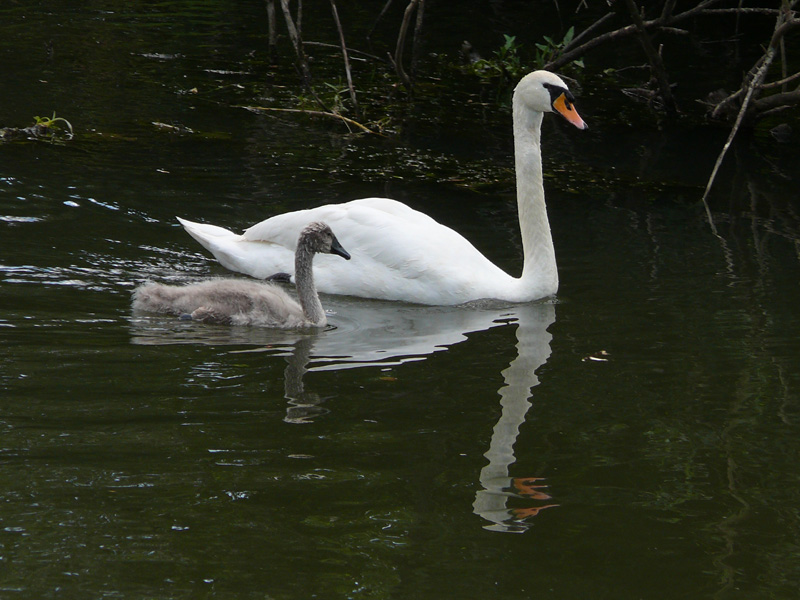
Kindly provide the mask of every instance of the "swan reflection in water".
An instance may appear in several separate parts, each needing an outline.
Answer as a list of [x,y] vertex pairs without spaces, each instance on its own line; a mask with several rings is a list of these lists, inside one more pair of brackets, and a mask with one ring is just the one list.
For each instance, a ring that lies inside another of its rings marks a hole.
[[[335,327],[319,333],[293,332],[257,328],[213,327],[150,317],[132,319],[132,343],[148,345],[176,344],[251,345],[256,348],[235,352],[267,352],[286,357],[285,394],[288,404],[285,422],[308,423],[326,412],[319,395],[304,388],[304,377],[307,372],[394,365],[423,360],[430,355],[467,340],[467,334],[510,324],[516,324],[517,355],[502,373],[504,384],[498,391],[502,412],[493,429],[490,445],[484,455],[488,461],[478,476],[482,489],[477,492],[473,507],[474,512],[489,522],[484,528],[494,531],[523,532],[531,525],[525,520],[554,505],[541,482],[537,477],[511,478],[509,466],[515,462],[514,445],[531,404],[531,389],[539,383],[536,371],[549,359],[551,335],[547,330],[555,321],[555,307],[549,303],[510,305],[476,303],[465,307],[435,307],[411,305],[329,296],[325,303]],[[518,507],[536,500],[536,506]],[[508,507],[512,499],[516,507]]]

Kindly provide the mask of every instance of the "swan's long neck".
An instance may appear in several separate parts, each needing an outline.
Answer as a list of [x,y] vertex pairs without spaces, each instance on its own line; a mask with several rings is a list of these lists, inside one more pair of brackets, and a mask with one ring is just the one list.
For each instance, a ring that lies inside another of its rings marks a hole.
[[554,294],[558,286],[558,278],[555,255],[545,202],[543,183],[540,137],[543,114],[529,109],[521,102],[515,101],[513,111],[516,177],[518,208],[524,256],[523,272],[519,281],[522,289],[540,297]]
[[300,304],[303,310],[304,315],[309,324],[315,326],[323,326],[328,322],[315,286],[313,277],[312,264],[314,253],[308,245],[303,243],[303,238],[299,242],[295,258],[295,282]]

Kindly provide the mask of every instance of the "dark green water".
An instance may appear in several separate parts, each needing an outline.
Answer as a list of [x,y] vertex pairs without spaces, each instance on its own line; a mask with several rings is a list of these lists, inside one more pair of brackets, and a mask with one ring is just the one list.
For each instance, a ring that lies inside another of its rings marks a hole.
[[[558,301],[535,305],[437,308],[324,297],[337,328],[314,336],[225,328],[130,315],[130,291],[142,280],[185,281],[224,273],[174,222],[175,215],[240,229],[277,212],[369,195],[390,195],[453,225],[510,272],[520,269],[507,113],[458,104],[459,89],[420,101],[391,138],[352,137],[336,123],[254,114],[235,107],[296,91],[297,78],[288,64],[272,69],[265,64],[262,3],[112,3],[15,3],[0,10],[0,126],[23,126],[54,111],[72,122],[77,136],[67,144],[0,144],[0,598],[564,598],[795,598],[800,579],[800,288],[800,227],[795,149],[759,141],[734,156],[712,205],[718,236],[713,235],[697,199],[725,133],[704,128],[663,133],[600,81],[586,82],[579,107],[592,128],[585,134],[550,121],[544,132],[549,209],[562,280]],[[494,181],[479,194],[460,185]]]

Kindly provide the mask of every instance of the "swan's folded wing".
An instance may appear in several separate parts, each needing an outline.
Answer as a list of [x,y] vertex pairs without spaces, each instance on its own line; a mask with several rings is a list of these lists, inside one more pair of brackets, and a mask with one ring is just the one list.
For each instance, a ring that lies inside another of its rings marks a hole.
[[404,299],[433,304],[459,303],[464,294],[478,293],[474,286],[487,284],[487,291],[498,277],[508,277],[485,257],[464,237],[452,229],[423,214],[396,202],[397,211],[380,210],[368,205],[351,206],[347,222],[349,226],[340,236],[335,224],[330,225],[356,263],[339,269],[329,257],[320,256],[319,269],[314,271],[320,283],[319,289],[331,289],[338,293],[347,293],[371,297]]
[[457,303],[467,289],[505,275],[461,235],[424,214],[396,201],[382,198],[370,198],[278,215],[245,230],[240,243],[248,246],[247,253],[255,255],[257,246],[271,247],[269,254],[276,255],[276,247],[284,248],[283,265],[277,265],[265,256],[258,258],[258,276],[263,276],[263,266],[267,263],[281,271],[293,272],[289,256],[294,251],[300,230],[313,221],[321,221],[328,224],[353,260],[345,262],[338,257],[319,255],[315,258],[314,271],[318,289],[324,292],[377,298],[404,299],[433,304]]

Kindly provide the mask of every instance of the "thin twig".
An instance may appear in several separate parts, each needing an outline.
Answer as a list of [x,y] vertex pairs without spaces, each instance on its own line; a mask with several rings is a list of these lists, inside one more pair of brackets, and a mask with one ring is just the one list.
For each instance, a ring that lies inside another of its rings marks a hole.
[[782,87],[795,80],[796,79],[800,78],[800,72],[799,72],[780,80],[774,82],[762,84],[761,89],[763,90],[772,89],[778,87]]
[[393,0],[387,0],[381,11],[372,26],[366,37],[369,41],[372,35],[377,27],[379,23],[392,4]]
[[[583,44],[565,52],[555,59],[542,67],[547,70],[556,70],[583,55],[590,50],[604,43],[636,34],[638,30],[635,24],[631,24],[603,34],[590,39]],[[643,26],[647,29],[669,25],[694,17],[709,7],[722,0],[702,0],[698,5],[679,14],[666,18],[661,16],[655,19],[643,22]]]
[[[741,31],[740,27],[741,17],[741,13],[737,11],[735,19],[735,28],[734,30],[736,38],[740,35]],[[738,0],[738,4],[737,8],[739,9],[743,8],[744,0]]]
[[777,48],[784,34],[794,27],[800,22],[790,16],[788,21],[783,20],[785,15],[781,14],[778,18],[772,38],[765,53],[748,75],[751,76],[741,90],[746,90],[745,96],[730,134],[718,157],[708,181],[702,198],[712,230],[716,235],[716,229],[713,222],[707,200],[708,195],[712,187],[721,164],[747,113],[752,97],[763,81],[772,62]]
[[[780,41],[781,63],[781,79],[787,79],[787,58],[785,46],[785,37],[782,37]],[[784,84],[781,91],[786,92],[787,90]]]
[[566,51],[578,45],[579,41],[586,37],[593,31],[610,19],[614,17],[616,13],[610,12],[600,18],[572,39],[568,44],[564,46],[563,51]]
[[763,118],[765,111],[773,111],[777,109],[782,109],[794,106],[800,103],[800,90],[777,93],[754,101],[753,105],[759,119]]
[[306,58],[304,53],[299,31],[292,17],[288,4],[288,0],[281,0],[281,6],[286,24],[290,40],[294,48],[297,59],[298,65],[302,71],[302,75],[306,84],[310,86],[311,75]]
[[699,14],[705,16],[723,14],[760,14],[770,16],[774,16],[780,13],[779,9],[744,7],[738,7],[736,8],[729,8],[707,9],[702,10]]
[[[777,23],[768,47],[768,52],[761,57],[750,70],[745,79],[752,81],[754,76],[761,68],[764,62],[768,60],[771,63],[774,53],[784,36],[794,28],[800,27],[800,20],[788,13],[787,21],[782,13],[778,16]],[[710,115],[715,118],[726,108],[747,91],[747,85],[743,85],[740,89],[732,93],[716,105]]]
[[671,17],[677,0],[666,0],[661,14],[661,18],[666,20]]
[[266,0],[266,4],[268,21],[268,41],[270,56],[271,56],[277,45],[277,39],[276,16],[274,0]]
[[419,60],[421,45],[421,35],[423,24],[425,9],[425,0],[419,0],[417,8],[415,24],[412,41],[412,57],[411,68],[412,76],[416,76],[416,67]]
[[349,59],[344,34],[336,6],[335,0],[330,0],[331,8],[333,16],[339,35],[345,70],[350,96],[356,115],[360,117],[360,111],[353,82]]
[[[311,84],[311,74],[305,54],[299,28],[295,23],[291,15],[288,4],[288,0],[281,0],[281,5],[290,39],[295,50],[298,66],[299,67],[305,88],[309,91],[315,100],[325,112],[331,112],[325,104],[314,90]],[[298,19],[301,19],[301,2],[298,8]]]
[[669,115],[673,115],[677,114],[677,110],[674,98],[672,94],[666,71],[661,56],[652,43],[644,25],[644,22],[638,6],[634,0],[626,0],[631,18],[638,31],[640,42],[650,64],[652,73],[658,83],[659,92],[665,108]]
[[403,20],[399,32],[393,61],[397,75],[407,89],[411,89],[412,83],[408,75],[405,71],[403,65],[403,54],[405,47],[405,43],[407,32],[412,15],[417,6],[419,0],[410,0],[405,10]]
[[351,125],[366,133],[380,135],[379,133],[354,120],[337,113],[324,111],[272,107],[250,106],[241,106],[239,107],[252,112],[280,112],[322,117],[338,119],[348,125]]
[[[347,48],[348,55],[359,55],[369,59],[387,63],[386,60],[378,56],[365,52],[351,48]],[[336,49],[340,49],[340,45],[314,41],[303,41],[303,46],[313,46]]]

